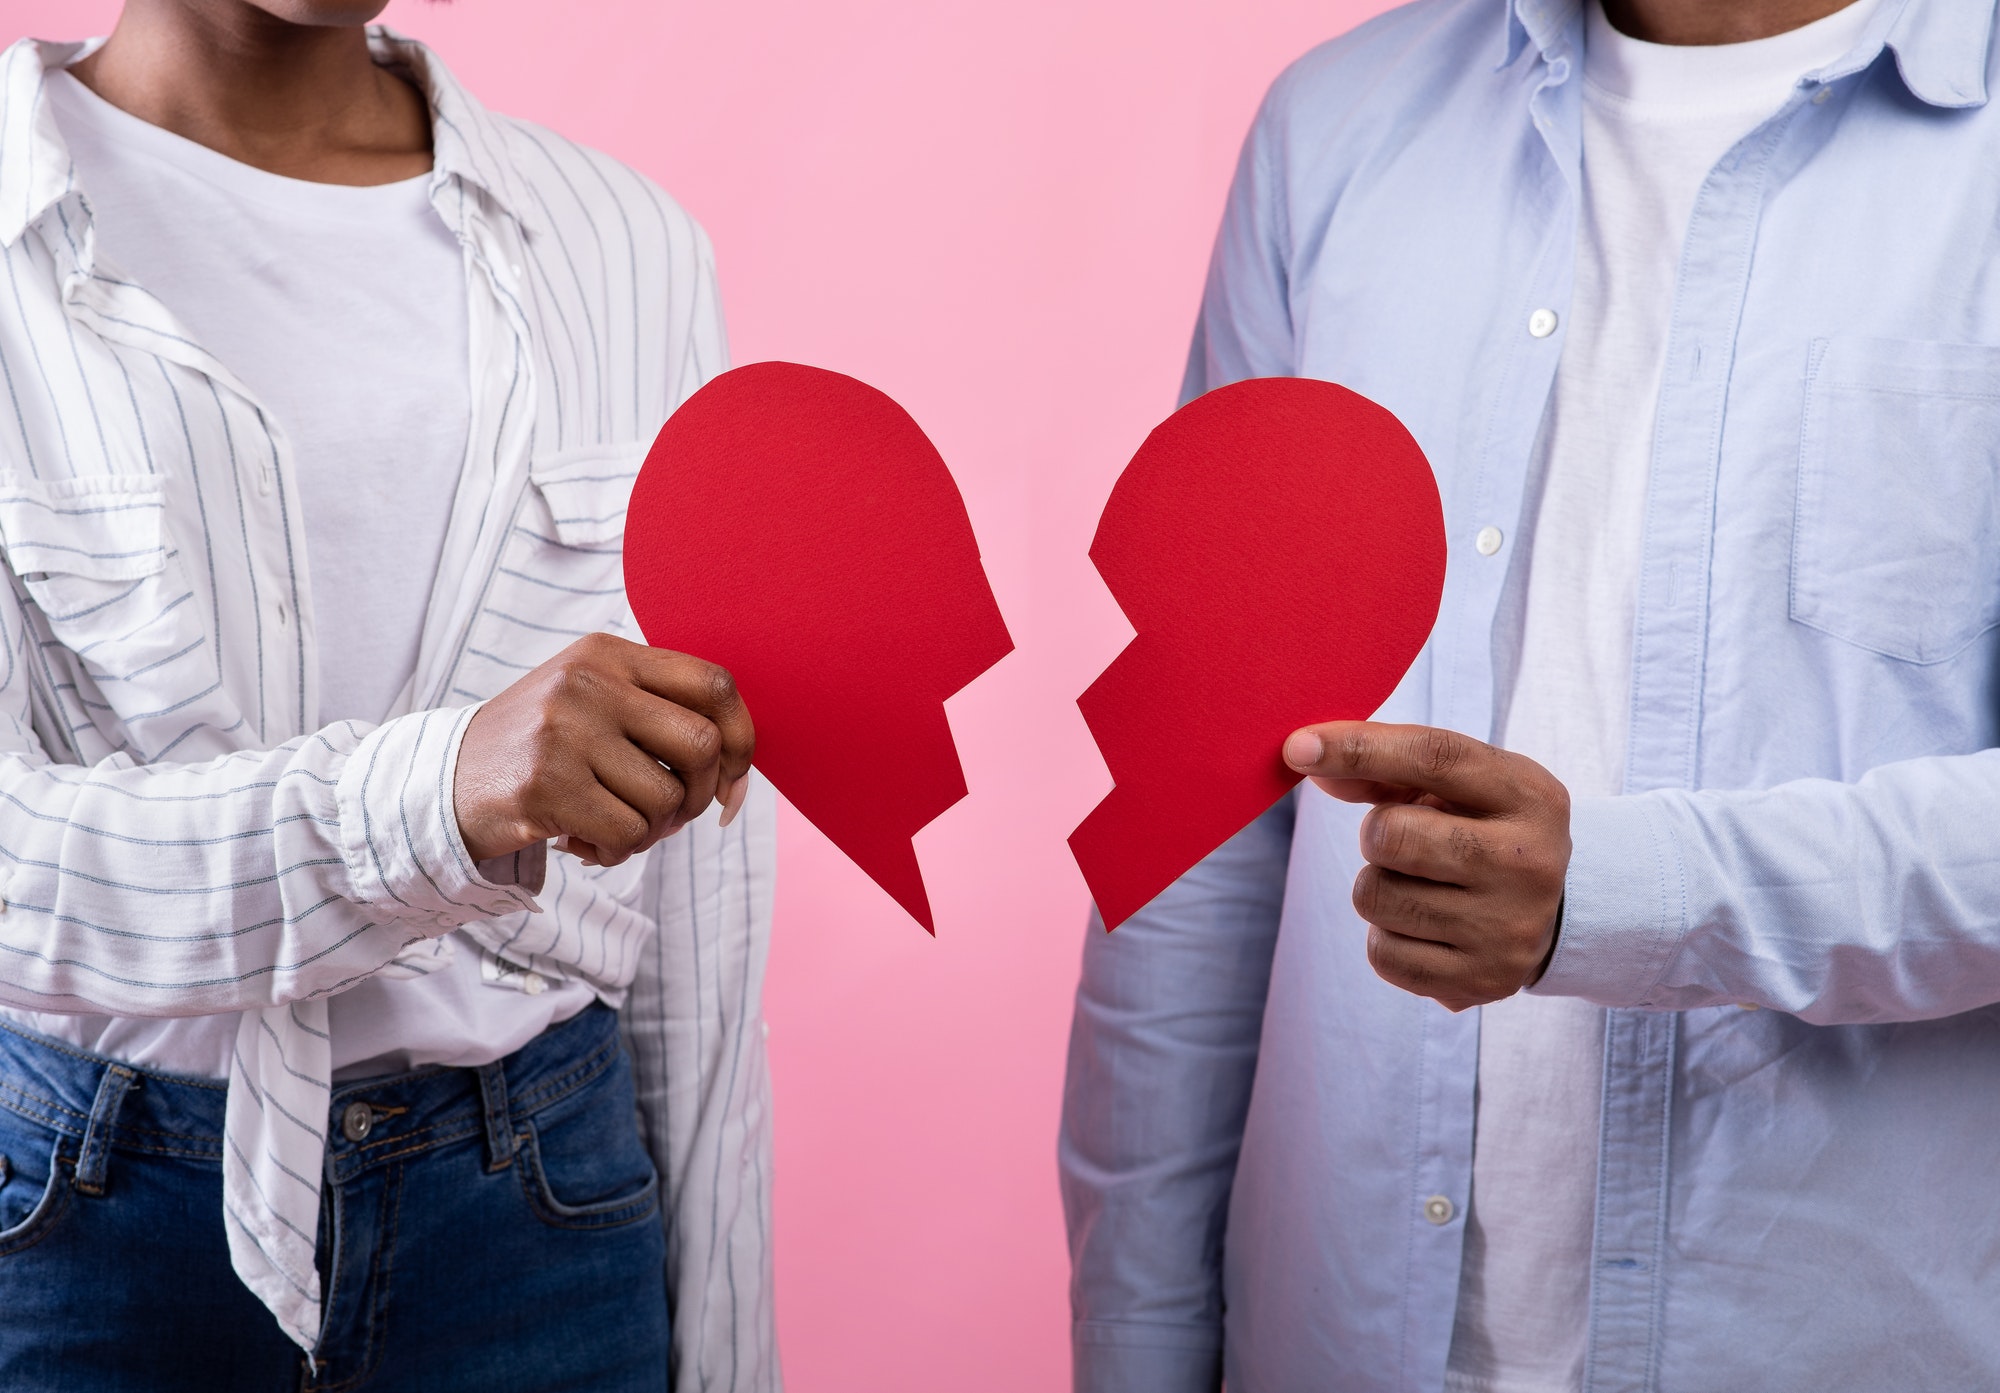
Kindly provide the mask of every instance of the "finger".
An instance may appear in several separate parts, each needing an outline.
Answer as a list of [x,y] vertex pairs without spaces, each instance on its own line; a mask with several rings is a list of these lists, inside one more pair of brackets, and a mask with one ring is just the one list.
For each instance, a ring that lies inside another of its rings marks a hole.
[[676,811],[675,826],[683,825],[702,814],[713,800],[724,777],[722,758],[724,739],[718,726],[699,713],[636,688],[628,689],[619,718],[622,731],[636,755],[667,767],[683,787],[682,802]]
[[1463,947],[1477,939],[1478,927],[1468,914],[1471,893],[1465,889],[1367,865],[1357,874],[1352,893],[1353,907],[1364,921],[1407,937]]
[[752,720],[729,670],[686,654],[633,645],[633,679],[643,690],[701,715],[715,726],[721,737],[719,756],[722,776],[732,780],[747,771],[754,755],[755,735]]
[[615,797],[645,817],[648,823],[648,848],[678,829],[687,794],[683,781],[661,763],[630,743],[608,743],[593,755],[592,770],[600,784]]
[[603,863],[595,847],[579,838],[565,835],[555,839],[553,844],[556,851],[572,855],[587,865],[597,866]]
[[1511,810],[1526,798],[1513,756],[1459,733],[1426,726],[1337,721],[1304,729],[1289,737],[1284,748],[1287,763],[1298,772],[1340,783],[1356,782],[1429,793],[1456,805],[1492,812]]
[[1362,780],[1339,779],[1311,776],[1311,783],[1336,798],[1349,803],[1379,805],[1427,802],[1433,805],[1443,805],[1444,801],[1420,790],[1402,786]]
[[1438,1001],[1454,1012],[1500,998],[1482,995],[1477,984],[1467,981],[1468,955],[1458,948],[1425,940],[1408,938],[1376,926],[1371,926],[1366,947],[1368,961],[1379,977],[1402,990]]
[[591,786],[568,799],[563,812],[560,837],[571,850],[579,852],[578,843],[588,844],[597,864],[608,866],[618,865],[649,844],[651,826],[646,816],[593,781]]
[[1482,821],[1457,816],[1423,804],[1386,804],[1373,808],[1362,820],[1359,836],[1362,855],[1373,865],[1408,876],[1461,887],[1472,885],[1493,868],[1495,856]]
[[1297,772],[1307,775],[1313,783],[1329,795],[1346,802],[1365,804],[1407,803],[1426,799],[1436,804],[1443,801],[1412,787],[1362,778],[1333,777],[1312,772],[1327,761],[1327,737],[1332,729],[1331,724],[1300,729],[1287,738],[1282,753],[1285,762]]

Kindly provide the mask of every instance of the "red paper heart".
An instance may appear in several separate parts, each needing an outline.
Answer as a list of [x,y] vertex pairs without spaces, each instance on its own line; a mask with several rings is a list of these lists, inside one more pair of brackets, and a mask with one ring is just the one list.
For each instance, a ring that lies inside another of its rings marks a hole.
[[940,455],[913,420],[881,392],[840,374],[787,363],[759,363],[722,374],[689,398],[663,427],[635,484],[628,511],[624,563],[628,598],[649,643],[716,662],[732,671],[757,727],[756,765],[793,804],[928,930],[935,927],[910,837],[967,792],[942,702],[1012,650],[961,497]]
[[1305,724],[1368,717],[1389,697],[1428,638],[1441,600],[1446,554],[1441,505],[1431,469],[1415,441],[1389,411],[1346,389],[1315,379],[1278,378],[1247,381],[1213,391],[1187,405],[1152,433],[1121,476],[1104,510],[1090,555],[1138,634],[1078,702],[1117,785],[1070,837],[1070,845],[1108,928],[1124,921],[1299,782],[1279,753],[1286,735]]

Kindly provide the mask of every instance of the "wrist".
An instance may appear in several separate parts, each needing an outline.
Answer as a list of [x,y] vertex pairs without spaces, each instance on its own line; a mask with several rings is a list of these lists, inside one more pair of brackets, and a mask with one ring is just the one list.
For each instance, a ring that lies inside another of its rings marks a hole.
[[1524,985],[1524,990],[1535,986],[1542,980],[1554,958],[1561,936],[1567,895],[1559,899],[1552,925],[1548,933],[1546,950]]
[[348,866],[351,899],[377,913],[439,933],[479,919],[534,908],[532,896],[520,888],[496,885],[478,872],[454,808],[455,771],[470,712],[444,709],[418,712],[387,721],[367,735],[348,760],[336,784],[342,854]]

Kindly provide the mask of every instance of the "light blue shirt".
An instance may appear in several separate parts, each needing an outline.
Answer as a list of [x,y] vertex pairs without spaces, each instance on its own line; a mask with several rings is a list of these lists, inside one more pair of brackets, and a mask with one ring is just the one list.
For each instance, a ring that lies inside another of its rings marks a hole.
[[[2000,112],[1988,107],[1994,0],[1885,0],[1852,53],[1802,81],[1788,104],[1721,159],[1699,195],[1679,271],[1651,476],[1636,629],[1626,796],[1578,802],[1563,937],[1540,990],[1608,1007],[1586,1388],[1659,1392],[2000,1387],[2000,750]],[[1451,1337],[1471,1176],[1479,1012],[1455,1016],[1376,978],[1351,903],[1358,811],[1308,788],[1272,810],[1115,934],[1089,937],[1072,1046],[1061,1155],[1073,1250],[1078,1388],[1106,1393],[1237,1392],[1440,1389]],[[1444,606],[1432,642],[1381,716],[1490,736],[1517,644],[1531,465],[1564,335],[1528,332],[1537,309],[1568,317],[1579,193],[1581,12],[1575,0],[1420,0],[1308,55],[1275,84],[1247,144],[1221,233],[1190,367],[1188,394],[1254,375],[1307,375],[1348,384],[1397,412],[1436,467],[1452,546]],[[1490,525],[1506,538],[1491,557],[1471,544]]]

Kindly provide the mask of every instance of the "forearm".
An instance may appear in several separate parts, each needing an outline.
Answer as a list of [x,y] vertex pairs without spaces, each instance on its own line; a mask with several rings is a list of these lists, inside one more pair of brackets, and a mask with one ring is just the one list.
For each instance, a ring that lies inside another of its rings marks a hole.
[[1852,784],[1808,779],[1757,792],[1659,792],[1619,799],[1578,801],[1571,826],[1574,843],[1561,938],[1537,993],[1576,995],[1610,1006],[1680,1009],[1736,1003],[1780,1009],[1817,1024],[1872,1023],[1942,1017],[2000,1002],[2000,771],[2000,750],[1885,765]]
[[52,764],[19,738],[0,757],[0,855],[8,911],[0,917],[0,1000],[27,1008],[160,1016],[206,1014],[255,1009],[325,994],[380,968],[408,943],[483,917],[528,906],[525,891],[489,885],[468,863],[452,817],[449,776],[467,711],[424,712],[375,728],[343,723],[269,751],[247,751],[198,765],[135,765],[119,756],[88,767]]

